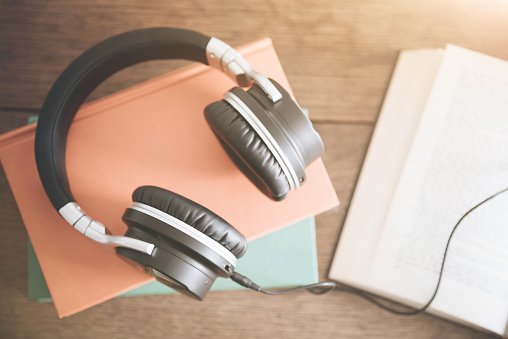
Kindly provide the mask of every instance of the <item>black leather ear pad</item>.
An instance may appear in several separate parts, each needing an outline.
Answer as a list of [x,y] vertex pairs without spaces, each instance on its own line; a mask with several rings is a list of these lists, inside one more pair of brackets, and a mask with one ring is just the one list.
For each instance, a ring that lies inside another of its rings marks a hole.
[[157,209],[174,217],[198,230],[223,246],[238,258],[244,255],[247,249],[247,242],[243,235],[226,221],[216,214],[201,205],[178,194],[155,186],[143,186],[136,189],[133,193],[132,197],[133,201],[145,204]]
[[[290,193],[290,187],[286,177],[281,167],[264,142],[246,120],[227,102],[223,100],[209,105],[205,108],[205,117],[209,125],[230,157],[244,174],[267,196],[276,201],[283,200]],[[260,107],[253,107],[249,105],[250,110],[263,109]]]

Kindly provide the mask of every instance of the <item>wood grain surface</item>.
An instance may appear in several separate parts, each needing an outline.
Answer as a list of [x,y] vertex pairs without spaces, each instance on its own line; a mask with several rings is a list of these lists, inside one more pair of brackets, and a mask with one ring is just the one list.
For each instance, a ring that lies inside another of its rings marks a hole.
[[[104,38],[131,29],[155,26],[172,26],[193,29],[215,36],[235,46],[267,36],[271,37],[299,103],[309,109],[316,128],[323,138],[327,150],[323,157],[342,206],[317,217],[317,240],[320,277],[324,278],[346,212],[377,115],[399,52],[403,49],[444,47],[445,43],[452,43],[508,60],[508,2],[503,0],[465,1],[411,1],[405,0],[383,1],[331,0],[193,1],[141,1],[13,0],[0,2],[0,134],[24,125],[28,116],[37,113],[48,90],[63,68],[85,49]],[[302,293],[278,297],[263,296],[247,291],[210,293],[204,302],[198,303],[179,295],[117,298],[65,319],[59,320],[52,304],[27,300],[27,235],[4,173],[0,172],[0,337],[5,338],[265,338],[487,338],[492,336],[427,315],[412,317],[394,316],[353,295],[335,292],[320,296]],[[93,99],[166,72],[186,63],[158,61],[132,67],[113,76],[92,94]]]

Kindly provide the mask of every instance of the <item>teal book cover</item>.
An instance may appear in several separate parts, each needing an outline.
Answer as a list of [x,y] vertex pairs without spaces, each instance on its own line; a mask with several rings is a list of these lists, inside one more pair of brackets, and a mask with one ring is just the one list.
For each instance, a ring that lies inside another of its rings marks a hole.
[[[315,230],[315,219],[312,217],[250,242],[248,250],[244,257],[238,260],[236,271],[248,277],[257,284],[265,288],[275,288],[316,283],[318,279],[318,271]],[[29,240],[28,247],[28,297],[45,303],[51,301],[51,297],[32,245]],[[124,294],[121,296],[133,296],[163,294],[175,293],[172,289],[161,283],[154,281]],[[244,288],[228,279],[218,278],[212,287],[212,291],[236,290]]]

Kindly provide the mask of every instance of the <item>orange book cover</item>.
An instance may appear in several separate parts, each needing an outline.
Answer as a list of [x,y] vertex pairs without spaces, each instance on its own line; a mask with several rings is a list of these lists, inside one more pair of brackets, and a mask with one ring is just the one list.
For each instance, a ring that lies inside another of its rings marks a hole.
[[[250,240],[257,238],[338,205],[338,199],[322,162],[319,158],[307,168],[308,181],[300,189],[281,202],[272,201],[259,192],[235,166],[223,150],[206,123],[203,112],[207,104],[221,99],[224,93],[235,85],[229,78],[216,70],[200,64],[192,65],[116,93],[85,105],[78,111],[68,136],[66,162],[71,189],[76,199],[86,212],[105,225],[112,234],[123,235],[127,229],[120,217],[130,204],[132,191],[140,185],[155,185],[174,191],[207,207],[227,220]],[[53,208],[45,194],[37,173],[34,156],[35,123],[0,136],[0,158],[29,236],[31,240],[59,316],[65,317],[107,300],[153,280],[112,254],[98,247],[67,224]],[[265,39],[238,48],[255,69],[274,79],[289,90],[289,85],[270,40]]]

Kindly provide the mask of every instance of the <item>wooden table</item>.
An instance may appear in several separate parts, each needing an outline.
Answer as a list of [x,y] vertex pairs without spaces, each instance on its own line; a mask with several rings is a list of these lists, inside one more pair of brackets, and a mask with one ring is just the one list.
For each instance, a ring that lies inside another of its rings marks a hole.
[[[87,47],[111,35],[137,28],[155,26],[173,26],[197,30],[219,38],[235,46],[267,36],[271,37],[299,103],[309,108],[314,125],[322,136],[327,150],[323,157],[342,206],[317,217],[317,236],[320,276],[324,277],[351,197],[357,175],[399,51],[403,49],[442,47],[449,42],[508,60],[508,2],[501,0],[360,1],[356,0],[170,1],[68,1],[4,0],[0,5],[0,133],[25,125],[28,116],[37,113],[50,86],[65,66]],[[427,315],[401,317],[390,314],[353,295],[336,292],[321,296],[302,293],[270,299],[248,291],[211,293],[200,305],[179,295],[117,298],[65,319],[59,320],[52,305],[27,300],[27,235],[3,171],[0,176],[0,338],[125,338],[129,337],[280,338],[364,338],[404,337],[409,338],[488,338],[488,335]],[[152,62],[120,72],[94,92],[91,99],[99,97],[181,66],[185,62]]]

